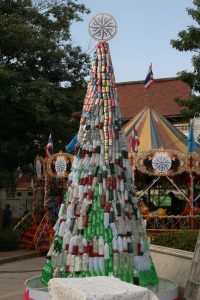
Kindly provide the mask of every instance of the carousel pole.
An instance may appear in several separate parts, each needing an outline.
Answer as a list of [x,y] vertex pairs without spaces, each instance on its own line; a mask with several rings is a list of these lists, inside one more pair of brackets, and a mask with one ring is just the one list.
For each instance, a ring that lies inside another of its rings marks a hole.
[[35,166],[34,168],[33,183],[33,200],[32,207],[33,213],[35,213],[37,198],[37,174]]
[[136,162],[138,152],[138,148],[140,144],[140,142],[137,131],[135,127],[135,123],[131,134],[131,149],[130,160],[132,168],[132,176],[134,184],[135,186],[135,178]]
[[48,177],[47,169],[46,165],[47,167],[47,158],[45,158],[45,171],[44,186],[44,196],[43,207],[45,211],[47,210],[48,194],[48,180],[47,176]]
[[189,182],[190,196],[189,194],[190,202],[191,211],[190,209],[190,215],[193,216],[193,210],[194,186],[194,178],[192,170],[193,168],[193,159],[192,155],[197,149],[197,148],[194,137],[193,128],[193,118],[190,122],[190,126],[188,136],[188,154],[190,154],[189,163],[190,161],[190,165],[189,180],[190,178]]
[[47,165],[49,157],[53,154],[53,144],[51,134],[49,136],[48,142],[46,146],[45,155],[45,175],[44,192],[44,201],[43,205],[45,212],[47,211],[48,201],[49,193],[50,179],[50,175],[48,174]]
[[190,201],[190,205],[191,209],[190,212],[190,216],[193,216],[194,212],[193,213],[194,207],[193,203],[194,197],[194,177],[192,173],[189,173],[190,183],[189,185],[190,193],[189,197]]

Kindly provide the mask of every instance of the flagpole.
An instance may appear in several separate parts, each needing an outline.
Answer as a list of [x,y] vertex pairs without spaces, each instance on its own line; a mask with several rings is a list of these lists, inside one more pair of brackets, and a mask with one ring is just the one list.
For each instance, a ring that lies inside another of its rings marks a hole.
[[149,109],[151,107],[151,103],[152,93],[152,88],[153,88],[152,86],[149,90],[148,88],[148,97],[149,95],[148,99],[148,103]]

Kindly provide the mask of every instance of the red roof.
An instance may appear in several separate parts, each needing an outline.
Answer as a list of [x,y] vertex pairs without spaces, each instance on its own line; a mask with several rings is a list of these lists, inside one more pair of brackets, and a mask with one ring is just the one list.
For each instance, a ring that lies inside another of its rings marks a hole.
[[123,119],[129,119],[144,108],[146,106],[153,108],[159,111],[162,115],[167,116],[175,116],[180,115],[180,108],[174,101],[175,98],[179,98],[188,100],[190,96],[191,91],[189,86],[177,77],[170,78],[166,78],[160,79],[155,80],[154,84],[148,89],[144,88],[144,81],[121,82],[116,84],[118,93],[121,114]]

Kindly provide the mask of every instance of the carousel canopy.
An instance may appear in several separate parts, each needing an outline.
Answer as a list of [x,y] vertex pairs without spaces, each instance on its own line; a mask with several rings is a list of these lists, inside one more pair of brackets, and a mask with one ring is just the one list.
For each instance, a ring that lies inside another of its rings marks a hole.
[[[138,146],[138,153],[145,151],[160,149],[177,151],[185,154],[188,152],[187,145],[188,144],[186,136],[166,119],[166,118],[153,108],[146,107],[134,116],[124,127],[126,137],[129,151],[131,150],[132,139],[132,135],[135,129],[137,133],[140,142]],[[200,150],[198,146],[197,151]]]

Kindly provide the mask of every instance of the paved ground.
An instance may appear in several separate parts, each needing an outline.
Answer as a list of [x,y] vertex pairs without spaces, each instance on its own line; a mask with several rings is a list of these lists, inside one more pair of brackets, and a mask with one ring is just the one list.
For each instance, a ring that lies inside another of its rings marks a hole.
[[26,279],[40,275],[41,271],[42,268],[45,261],[45,257],[38,257],[36,258],[32,258],[21,260],[5,263],[0,265],[0,299],[3,300],[22,300],[23,298],[23,293],[24,283]]
[[22,249],[18,249],[13,251],[8,251],[0,252],[0,265],[4,263],[6,263],[12,261],[21,260],[27,258],[35,257],[37,256],[35,251],[31,250]]

